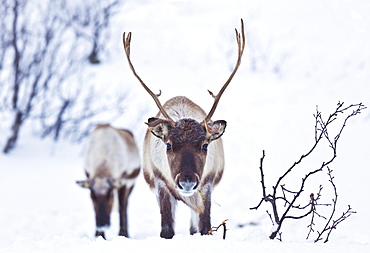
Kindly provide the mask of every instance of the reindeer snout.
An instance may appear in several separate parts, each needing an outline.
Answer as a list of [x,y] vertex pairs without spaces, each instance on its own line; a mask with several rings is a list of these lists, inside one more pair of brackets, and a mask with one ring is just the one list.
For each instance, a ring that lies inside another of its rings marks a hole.
[[177,175],[175,180],[178,188],[178,191],[184,196],[190,196],[197,190],[199,183],[199,178],[195,173],[193,174],[185,174],[181,173]]
[[198,182],[194,182],[187,180],[186,181],[182,181],[178,182],[178,185],[179,189],[186,191],[192,191],[196,189],[198,184],[196,183]]

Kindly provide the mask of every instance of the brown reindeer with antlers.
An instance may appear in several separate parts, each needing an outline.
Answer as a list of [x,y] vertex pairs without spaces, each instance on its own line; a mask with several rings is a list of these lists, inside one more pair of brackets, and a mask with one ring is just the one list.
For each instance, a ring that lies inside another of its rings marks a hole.
[[214,103],[208,115],[201,108],[186,97],[178,96],[170,99],[162,106],[158,98],[145,84],[137,74],[130,59],[130,53],[131,33],[123,34],[123,44],[130,68],[147,92],[152,96],[160,111],[155,118],[149,118],[147,131],[144,142],[143,161],[143,168],[145,180],[151,188],[155,190],[160,208],[161,218],[161,237],[169,239],[174,236],[174,216],[177,200],[181,200],[191,208],[191,218],[190,235],[199,232],[204,236],[211,228],[210,214],[211,202],[211,194],[214,186],[218,184],[222,176],[224,168],[224,157],[223,146],[221,138],[226,128],[226,121],[222,120],[212,121],[211,118],[223,93],[233,78],[240,64],[245,45],[244,25],[241,19],[242,36],[235,28],[238,50],[238,57],[235,67],[230,76],[217,95],[215,96],[209,91],[214,99]]

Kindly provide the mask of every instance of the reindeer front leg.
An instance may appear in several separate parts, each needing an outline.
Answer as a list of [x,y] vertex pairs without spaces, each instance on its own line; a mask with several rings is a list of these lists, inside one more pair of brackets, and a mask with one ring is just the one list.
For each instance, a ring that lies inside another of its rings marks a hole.
[[119,189],[118,188],[119,207],[120,227],[119,235],[122,236],[129,237],[127,226],[128,228],[127,219],[127,211],[128,199],[131,192],[133,188],[132,186],[130,187],[125,185]]
[[191,219],[190,234],[194,234],[198,232],[202,235],[206,235],[211,228],[211,220],[210,216],[211,204],[211,188],[212,188],[210,184],[206,184],[199,193],[199,196],[200,200],[203,204],[204,208],[203,212],[199,213],[194,210],[191,211]]
[[168,190],[165,185],[163,181],[159,181],[161,182],[157,184],[157,197],[160,209],[161,217],[161,230],[160,237],[167,239],[172,239],[175,233],[174,232],[174,218],[176,206],[176,201],[175,199]]
[[205,190],[202,197],[203,197],[204,208],[204,212],[200,213],[199,216],[199,231],[201,234],[202,235],[206,235],[211,228],[211,220],[210,216],[211,206],[211,191],[212,190],[209,189]]

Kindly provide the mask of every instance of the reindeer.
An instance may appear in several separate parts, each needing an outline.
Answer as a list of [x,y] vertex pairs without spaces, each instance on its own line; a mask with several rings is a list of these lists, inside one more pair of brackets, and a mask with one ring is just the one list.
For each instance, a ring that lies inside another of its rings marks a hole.
[[212,92],[208,91],[214,99],[214,103],[208,115],[204,110],[189,99],[183,96],[173,97],[162,106],[158,98],[159,95],[155,95],[145,84],[136,72],[130,58],[131,32],[123,35],[123,46],[130,68],[137,79],[154,100],[160,110],[156,116],[148,119],[148,129],[144,140],[143,161],[143,167],[144,177],[151,189],[155,190],[161,213],[161,228],[160,237],[170,239],[174,236],[174,217],[177,200],[182,201],[191,208],[191,214],[190,235],[199,232],[203,235],[207,234],[211,227],[210,211],[211,207],[211,195],[213,188],[220,182],[224,168],[224,152],[221,137],[224,133],[227,121],[221,120],[212,121],[211,119],[222,95],[234,76],[240,64],[245,45],[244,25],[241,19],[242,36],[235,28],[238,50],[238,57],[235,67],[230,76],[218,94],[214,96]]
[[80,186],[91,190],[91,197],[95,211],[96,223],[96,236],[102,236],[105,240],[105,235],[104,230],[110,226],[110,214],[112,209],[114,197],[114,190],[117,189],[118,193],[119,206],[120,228],[119,235],[128,237],[127,224],[127,210],[128,198],[134,186],[135,181],[140,171],[140,159],[138,150],[133,136],[131,132],[127,130],[114,128],[107,124],[96,126],[89,136],[87,150],[85,157],[85,172],[88,180],[76,182]]

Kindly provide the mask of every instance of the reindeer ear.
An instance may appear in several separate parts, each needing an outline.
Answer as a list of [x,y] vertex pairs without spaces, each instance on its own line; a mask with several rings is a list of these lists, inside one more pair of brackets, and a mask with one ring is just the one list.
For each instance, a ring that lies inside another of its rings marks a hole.
[[163,140],[166,140],[168,136],[168,134],[171,128],[172,127],[170,122],[166,120],[158,118],[149,118],[148,121],[147,125],[149,126],[149,129],[153,135]]
[[207,125],[206,129],[207,131],[207,135],[210,136],[210,141],[216,140],[217,139],[221,137],[225,131],[226,125],[227,125],[225,120],[219,120],[212,122],[208,122]]
[[90,180],[84,180],[82,181],[76,181],[76,183],[80,186],[84,188],[90,188]]

